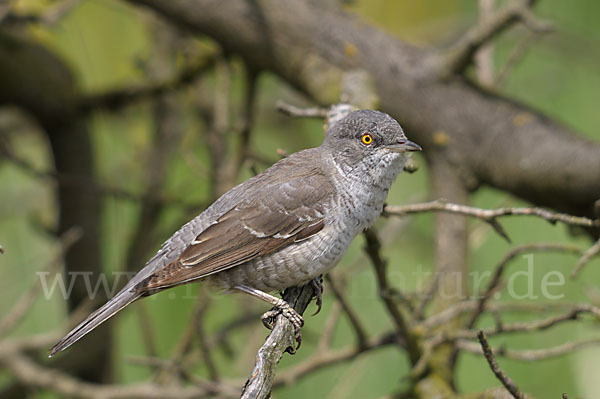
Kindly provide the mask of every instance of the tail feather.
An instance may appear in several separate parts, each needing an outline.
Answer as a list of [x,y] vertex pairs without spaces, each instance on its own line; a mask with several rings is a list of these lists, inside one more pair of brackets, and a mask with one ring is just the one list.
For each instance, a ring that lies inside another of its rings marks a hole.
[[143,295],[134,289],[127,287],[94,312],[78,325],[74,328],[64,337],[50,349],[49,357],[53,356],[58,352],[67,348],[76,342],[91,331],[125,307]]

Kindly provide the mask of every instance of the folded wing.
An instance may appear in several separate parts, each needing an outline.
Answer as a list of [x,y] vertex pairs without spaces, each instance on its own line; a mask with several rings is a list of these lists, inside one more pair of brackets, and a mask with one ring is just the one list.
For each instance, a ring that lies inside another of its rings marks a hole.
[[177,259],[147,278],[136,288],[139,293],[147,293],[185,283],[240,265],[258,257],[267,255],[287,246],[309,238],[323,229],[325,224],[324,207],[332,195],[333,189],[327,177],[317,169],[299,176],[291,176],[283,182],[274,183],[264,182],[264,191],[272,194],[268,196],[254,196],[242,201],[236,206],[224,214],[195,238]]

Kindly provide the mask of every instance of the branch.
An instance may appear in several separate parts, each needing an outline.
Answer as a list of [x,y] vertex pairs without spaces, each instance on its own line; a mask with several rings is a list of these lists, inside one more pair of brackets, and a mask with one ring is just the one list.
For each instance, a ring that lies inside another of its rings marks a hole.
[[445,212],[458,214],[475,217],[490,225],[496,232],[504,238],[511,241],[503,228],[496,219],[502,217],[515,215],[528,216],[533,216],[541,218],[552,224],[559,222],[569,225],[593,228],[600,228],[600,219],[593,220],[589,218],[555,212],[540,208],[533,207],[517,208],[510,208],[484,209],[453,203],[441,199],[429,202],[398,206],[392,206],[388,205],[384,207],[383,216],[403,216],[411,214],[429,212]]
[[[269,397],[274,381],[276,368],[284,352],[294,353],[295,339],[294,328],[290,321],[282,315],[279,315],[271,332],[263,345],[257,353],[255,366],[243,390],[241,398],[246,399],[265,398]],[[310,283],[302,287],[294,287],[287,289],[282,298],[288,303],[301,315],[302,315],[314,295],[314,291]]]
[[257,91],[258,72],[251,67],[245,64],[246,75],[245,80],[246,85],[244,91],[244,98],[242,112],[242,125],[240,129],[240,141],[235,158],[232,179],[235,180],[239,174],[239,173],[244,162],[250,154],[250,139],[254,123],[255,107]]
[[[0,321],[0,336],[4,335],[14,327],[23,317],[31,307],[37,298],[41,288],[41,282],[37,278],[35,281],[10,310]],[[60,236],[60,247],[59,251],[46,265],[42,267],[42,271],[51,272],[61,266],[65,255],[69,248],[80,239],[83,233],[80,228],[72,227]]]
[[35,178],[52,180],[64,187],[77,187],[83,191],[98,195],[110,196],[121,199],[137,202],[149,201],[155,203],[167,205],[178,205],[187,208],[196,210],[199,208],[203,209],[205,205],[186,202],[176,198],[150,192],[139,194],[118,187],[108,186],[102,184],[93,179],[79,175],[48,170],[40,169],[15,154],[6,146],[0,145],[0,155],[15,165]]
[[[502,312],[523,312],[530,313],[551,312],[559,310],[566,310],[579,309],[580,312],[585,312],[596,315],[600,315],[600,309],[591,304],[563,303],[530,304],[519,302],[513,302],[492,304],[488,302],[485,305],[485,311]],[[424,333],[446,323],[467,312],[473,311],[478,307],[479,300],[472,299],[460,302],[440,312],[429,317],[414,327],[417,328]]]
[[108,111],[118,111],[122,108],[135,102],[151,98],[159,97],[166,93],[176,90],[191,84],[199,77],[213,68],[216,61],[216,54],[212,53],[203,56],[201,60],[186,66],[174,77],[170,79],[154,83],[115,90],[104,93],[89,95],[80,99],[79,112],[83,114],[87,114],[101,109]]
[[[572,307],[562,314],[557,315],[542,319],[526,322],[518,322],[507,324],[498,323],[495,327],[488,328],[483,330],[486,336],[490,336],[508,333],[541,331],[545,330],[567,321],[576,320],[580,314],[585,313],[591,314],[600,321],[600,309],[592,305],[584,304],[584,305]],[[423,349],[422,354],[411,371],[411,376],[414,378],[423,374],[436,348],[443,344],[455,342],[462,339],[474,339],[477,335],[476,331],[465,329],[460,330],[442,331],[425,340],[422,345]],[[465,305],[470,304],[465,301],[454,305],[454,309],[461,310],[468,309],[468,306],[463,307],[458,305]],[[427,321],[417,327],[422,330]],[[450,312],[450,308],[446,311]]]
[[338,284],[336,280],[331,274],[327,274],[325,278],[344,312],[346,314],[356,336],[357,342],[359,348],[365,348],[367,341],[367,335],[358,317],[354,311],[350,306],[344,294]]
[[596,243],[585,252],[578,262],[570,277],[576,277],[577,275],[584,266],[591,261],[592,258],[596,256],[600,253],[600,238]]
[[380,249],[381,245],[375,231],[371,228],[365,231],[364,234],[366,244],[365,251],[368,255],[375,269],[378,285],[379,295],[392,319],[393,320],[400,335],[404,338],[409,356],[413,365],[419,358],[419,350],[413,334],[393,298],[394,294],[398,292],[388,285],[387,276],[387,262],[380,256]]
[[75,9],[82,0],[65,0],[47,8],[42,14],[30,14],[16,13],[10,9],[11,5],[7,4],[5,10],[0,10],[0,24],[12,24],[37,23],[51,26],[55,25]]
[[525,397],[513,381],[499,366],[492,350],[487,340],[486,336],[484,332],[480,330],[477,335],[484,355],[493,372],[515,399],[525,399]]
[[433,55],[434,59],[434,68],[439,76],[446,77],[463,72],[467,66],[471,63],[476,52],[493,38],[511,26],[516,22],[521,22],[531,30],[538,33],[546,33],[553,30],[553,25],[548,22],[539,20],[531,13],[530,6],[535,1],[529,0],[513,0],[502,8],[479,20],[478,24],[469,29],[461,38],[448,48],[440,52]]
[[[214,390],[210,390],[200,387],[169,387],[146,383],[123,386],[125,385],[97,384],[83,382],[62,371],[41,366],[14,348],[12,342],[8,341],[0,344],[0,363],[5,369],[10,371],[20,382],[32,388],[48,389],[64,397],[90,399],[192,399],[215,394]],[[231,395],[231,391],[223,390],[219,395],[230,398],[238,397]]]
[[397,344],[403,345],[402,338],[396,333],[389,333],[381,335],[377,340],[367,340],[365,347],[352,347],[336,350],[329,350],[322,352],[317,352],[306,360],[279,373],[273,385],[274,387],[285,386],[292,384],[304,377],[323,368],[335,365],[344,361],[351,360],[364,353],[370,353],[373,351],[390,345]]
[[[561,314],[542,319],[525,322],[518,322],[507,324],[501,324],[483,330],[487,337],[506,333],[527,332],[540,331],[545,330],[568,321],[576,320],[580,314],[587,313],[593,315],[596,319],[600,320],[600,309],[591,305],[586,306],[575,307]],[[462,329],[453,331],[438,333],[425,343],[433,348],[445,343],[450,342],[454,342],[460,339],[471,339],[476,337],[476,333],[472,330]]]
[[486,289],[477,302],[477,306],[466,325],[468,329],[473,328],[476,322],[483,311],[486,303],[492,296],[500,284],[502,275],[508,263],[520,254],[534,251],[541,252],[557,251],[560,252],[580,253],[581,251],[577,246],[566,244],[542,243],[537,244],[529,244],[518,246],[510,250],[503,258],[496,267],[493,275]]
[[[125,0],[131,3],[147,6],[176,24],[214,38],[229,52],[238,54],[257,70],[268,69],[321,104],[330,104],[339,101],[343,75],[348,71],[360,69],[371,75],[379,100],[379,108],[393,116],[410,130],[410,138],[418,143],[428,152],[434,149],[461,172],[460,177],[472,190],[484,183],[504,190],[541,206],[550,206],[564,212],[589,216],[593,215],[593,205],[600,197],[600,144],[576,135],[560,124],[529,108],[492,93],[487,93],[463,80],[443,81],[430,71],[431,49],[418,48],[388,35],[345,12],[335,4],[324,6],[319,2],[265,0],[261,2],[222,2],[219,7],[212,7],[209,0],[188,1],[184,0]],[[419,90],[407,82],[419,83]],[[524,13],[524,21],[532,22]],[[439,136],[448,138],[440,142]],[[354,51],[347,52],[349,45]]]
[[316,107],[304,108],[298,107],[291,104],[286,103],[282,101],[277,101],[276,106],[277,110],[284,114],[288,116],[299,117],[315,118],[319,118],[323,119],[327,117],[328,112],[327,108]]
[[[574,351],[592,346],[596,346],[600,344],[600,337],[594,337],[596,338],[584,339],[579,341],[569,342],[550,348],[530,350],[512,350],[501,347],[492,349],[494,353],[499,356],[516,360],[529,362],[547,359],[563,355],[570,354]],[[484,353],[481,346],[473,342],[462,340],[456,341],[456,346],[458,349],[473,353],[480,354]]]

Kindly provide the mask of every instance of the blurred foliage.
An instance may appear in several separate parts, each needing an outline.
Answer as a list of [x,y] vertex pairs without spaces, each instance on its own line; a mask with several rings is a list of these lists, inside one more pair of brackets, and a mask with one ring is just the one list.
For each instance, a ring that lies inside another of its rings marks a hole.
[[[544,0],[537,8],[537,14],[554,22],[558,32],[535,40],[497,89],[502,94],[539,109],[593,139],[600,140],[597,94],[600,90],[600,26],[597,22],[600,3],[594,0],[571,2]],[[85,92],[99,92],[147,81],[145,66],[157,55],[153,37],[161,32],[150,32],[153,17],[115,1],[86,0],[53,28],[31,27],[32,33],[67,60]],[[44,231],[54,228],[56,208],[52,181],[36,179],[5,161],[0,164],[0,242],[7,252],[0,257],[0,314],[4,314],[25,289],[37,278],[35,272],[46,262],[56,245],[52,236]],[[96,167],[101,183],[139,193],[147,177],[142,166],[148,150],[153,126],[151,104],[143,102],[116,114],[97,112],[90,120],[96,154]],[[476,1],[454,0],[395,1],[391,0],[356,0],[345,7],[399,38],[421,45],[445,45],[477,20]],[[378,397],[404,385],[409,366],[405,354],[395,349],[387,349],[320,372],[276,392],[277,397],[294,398],[315,397],[342,398]],[[115,352],[118,380],[129,382],[149,377],[149,368],[130,364],[128,357],[146,354],[136,307],[144,307],[150,315],[159,356],[168,356],[189,319],[195,296],[203,287],[197,285],[179,288],[144,300],[121,315]],[[209,76],[202,85],[177,93],[184,139],[169,168],[169,181],[164,195],[199,204],[207,199],[209,188],[206,176],[210,164],[202,125],[194,105],[199,96],[213,101],[215,77]],[[265,73],[260,76],[251,149],[274,162],[277,148],[292,152],[319,144],[323,136],[320,122],[287,118],[276,113],[274,105],[279,98],[298,104],[306,101],[276,77]],[[561,392],[569,392],[570,397],[596,397],[600,384],[594,373],[600,365],[600,350],[596,349],[533,364],[501,360],[501,364],[523,390],[541,398],[559,397]],[[413,272],[419,267],[426,271],[433,269],[433,215],[415,216],[383,250],[390,261],[391,282],[408,291],[423,284]],[[362,255],[362,237],[357,238],[338,269],[350,268],[348,298],[365,324],[372,327],[372,335],[391,326],[377,295],[373,273]],[[103,251],[105,271],[121,270],[139,207],[130,201],[108,197],[104,200]],[[600,280],[599,261],[592,262],[575,282],[567,277],[577,260],[570,256],[534,255],[535,295],[539,295],[540,280],[547,271],[557,270],[566,276],[566,285],[556,288],[569,301],[584,301],[592,283]],[[217,350],[217,363],[224,376],[244,377],[253,365],[255,351],[267,334],[257,319],[250,329],[237,331],[232,335],[233,358]],[[52,169],[46,138],[11,110],[1,110],[0,120],[18,120],[18,129],[12,131],[10,139],[19,155],[41,169]],[[502,222],[515,244],[542,241],[571,241],[587,247],[587,239],[571,235],[563,226],[553,227],[542,221],[515,217]],[[470,237],[471,271],[491,270],[510,246],[486,225],[473,221]],[[62,299],[57,295],[50,300],[40,299],[14,335],[48,331],[57,327],[66,319]],[[591,334],[588,329],[572,324],[536,335],[520,334],[493,343],[515,348],[538,348],[555,345]],[[460,357],[458,386],[467,393],[498,384],[481,356],[465,355]],[[428,199],[427,169],[422,158],[418,173],[400,176],[389,196],[390,205]],[[233,315],[252,309],[264,309],[263,304],[244,302],[234,295],[214,299],[206,317],[206,331],[214,331]],[[302,350],[283,359],[281,369],[311,355],[332,305],[332,296],[326,292],[323,311],[316,317],[307,317]],[[524,34],[524,30],[516,27],[494,42],[494,65],[499,72]],[[472,198],[473,205],[483,207],[524,205],[519,201],[489,188],[482,188]],[[231,86],[232,116],[239,117],[244,79],[240,61],[234,61]],[[352,344],[354,338],[343,316],[334,334],[334,348]],[[173,221],[181,219],[183,211],[174,206],[161,221],[164,239],[172,233]],[[22,10],[35,13],[51,5],[51,1],[20,0],[15,3]],[[520,258],[510,266],[510,270],[526,270],[528,261]],[[382,220],[377,224],[383,230],[398,221]],[[528,287],[517,285],[517,292],[525,292]],[[249,170],[244,171],[242,178],[250,176]],[[494,323],[484,319],[480,325]],[[197,373],[207,373],[201,366]]]

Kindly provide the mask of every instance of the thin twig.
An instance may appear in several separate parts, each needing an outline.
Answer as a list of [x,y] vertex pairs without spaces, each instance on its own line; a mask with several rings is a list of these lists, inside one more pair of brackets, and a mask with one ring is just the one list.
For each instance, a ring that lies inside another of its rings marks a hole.
[[356,336],[357,341],[357,345],[362,348],[366,345],[367,339],[367,335],[357,315],[351,307],[342,291],[341,287],[338,286],[338,283],[334,277],[330,274],[329,274],[324,277],[328,283],[331,290],[341,306],[344,312],[347,316],[350,323]]
[[247,158],[249,154],[249,149],[251,134],[254,123],[254,111],[256,99],[258,72],[246,64],[246,85],[244,95],[244,100],[242,112],[242,125],[240,131],[240,141],[235,159],[234,173],[231,175],[236,179],[244,162]]
[[229,321],[220,327],[209,340],[209,344],[212,346],[219,346],[230,358],[235,354],[229,343],[229,338],[231,334],[240,328],[256,322],[257,319],[259,319],[263,312],[253,312],[249,313],[245,312],[239,316]]
[[277,110],[288,116],[298,117],[321,118],[326,118],[328,114],[329,110],[330,109],[318,107],[302,108],[286,103],[282,101],[277,101],[276,106]]
[[[591,314],[600,321],[600,309],[592,305],[584,304],[581,306],[574,306],[561,314],[542,319],[525,322],[517,322],[508,324],[496,323],[496,326],[483,330],[487,336],[497,335],[506,333],[529,332],[545,330],[568,321],[576,320],[580,314],[587,313]],[[422,347],[422,354],[411,371],[411,376],[414,377],[420,376],[425,370],[434,350],[442,344],[455,342],[462,339],[472,339],[476,338],[476,331],[465,329],[460,330],[442,331],[437,333],[423,342]],[[457,310],[462,311],[469,308],[466,306],[462,307],[462,304],[468,305],[468,301],[456,305],[452,308],[447,309],[445,316],[456,316]],[[416,328],[421,331],[429,331],[431,328],[424,329],[427,321]],[[440,317],[438,321],[443,320]]]
[[374,350],[388,346],[398,344],[403,345],[402,337],[395,333],[387,333],[374,340],[369,340],[364,348],[352,347],[336,350],[331,350],[323,352],[317,352],[307,359],[279,373],[273,385],[275,387],[291,385],[300,379],[321,369],[327,367],[346,361],[351,360],[364,353],[372,353]]
[[157,350],[155,342],[154,331],[152,327],[151,319],[147,309],[143,304],[137,308],[136,312],[138,316],[142,332],[142,337],[146,352],[149,357],[153,357],[157,356]]
[[167,92],[176,90],[191,84],[199,77],[213,68],[216,61],[216,54],[213,53],[203,56],[200,61],[185,67],[174,77],[168,80],[155,83],[150,83],[142,86],[120,89],[104,93],[90,95],[84,98],[80,102],[79,111],[83,114],[89,113],[97,110],[116,111],[137,101],[157,97],[162,95]]
[[486,289],[479,298],[477,306],[466,325],[468,329],[473,328],[476,322],[483,311],[486,303],[492,296],[500,284],[502,275],[507,265],[520,254],[532,252],[548,252],[553,251],[574,253],[577,254],[581,252],[580,248],[574,245],[557,243],[539,243],[535,244],[527,244],[515,247],[506,254],[495,268],[494,274],[490,280]]
[[8,4],[0,6],[0,24],[21,24],[34,23],[48,25],[50,26],[55,25],[71,12],[82,0],[66,0],[57,4],[47,8],[43,13],[35,14],[18,13],[11,10],[11,5]]
[[422,299],[413,313],[413,318],[416,320],[422,320],[427,306],[430,303],[434,296],[435,291],[438,289],[441,277],[444,272],[442,269],[441,271],[434,273],[431,281],[427,289],[423,293],[423,297]]
[[480,330],[477,335],[484,355],[489,364],[491,369],[496,376],[502,383],[515,399],[525,399],[525,396],[523,394],[513,381],[499,366],[492,350],[489,344],[484,332]]
[[[478,82],[480,84],[484,86],[492,85],[494,72],[494,48],[492,43],[489,42],[482,45],[474,54],[474,60]],[[495,4],[495,0],[478,0],[478,17],[481,24],[485,24],[490,16],[494,14]]]
[[[596,346],[600,344],[600,337],[596,337],[572,342],[567,342],[557,346],[549,348],[529,350],[512,350],[501,347],[493,349],[494,353],[498,356],[521,361],[535,361],[557,357],[562,355],[571,354],[573,351],[585,348],[591,346]],[[461,350],[479,354],[483,353],[481,346],[473,342],[464,340],[458,340],[456,343],[456,347]]]
[[[545,330],[568,321],[576,320],[581,314],[588,313],[592,315],[600,321],[600,309],[592,305],[586,306],[574,307],[561,314],[552,316],[542,319],[524,322],[517,322],[506,324],[498,325],[483,330],[487,336],[491,336],[508,333],[541,331]],[[444,343],[450,342],[454,342],[459,339],[470,339],[475,338],[476,334],[473,330],[463,329],[438,333],[429,340],[434,348]]]
[[24,171],[36,178],[45,179],[49,179],[63,186],[75,186],[84,188],[98,194],[136,202],[146,201],[150,201],[167,205],[178,205],[187,208],[201,208],[204,206],[183,201],[179,199],[154,193],[139,194],[117,187],[106,186],[94,180],[78,176],[47,170],[40,169],[30,163],[26,160],[21,158],[4,146],[0,146],[0,156],[9,161]]
[[[233,186],[232,176],[234,172],[227,160],[228,143],[226,139],[230,124],[230,113],[229,106],[230,102],[231,68],[229,62],[225,57],[221,56],[216,60],[215,71],[216,79],[214,93],[214,100],[209,109],[200,114],[205,120],[208,127],[205,131],[205,136],[210,152],[210,163],[209,176],[211,189],[210,194],[211,201],[215,200]],[[205,100],[201,96],[198,101]],[[203,107],[198,107],[202,111]]]
[[381,245],[375,231],[371,228],[366,230],[364,233],[366,245],[365,251],[369,257],[374,267],[378,283],[379,294],[387,310],[395,324],[399,332],[406,341],[407,350],[412,363],[416,363],[419,358],[419,350],[417,344],[409,327],[403,316],[392,297],[392,288],[388,286],[387,275],[387,262],[380,256],[380,249]]
[[204,317],[211,301],[207,295],[203,295],[204,299],[201,306],[198,307],[195,313],[194,321],[195,329],[199,345],[203,360],[206,365],[210,379],[213,381],[220,381],[220,375],[217,367],[214,358],[211,348],[213,348],[209,345],[204,326]]
[[331,345],[332,338],[340,316],[342,311],[342,306],[337,300],[333,305],[330,311],[327,319],[317,346],[316,352],[320,353],[325,351],[329,349]]
[[475,217],[489,224],[503,237],[509,239],[502,226],[498,223],[497,218],[514,215],[518,215],[535,216],[543,219],[553,224],[560,222],[570,225],[586,227],[600,227],[600,220],[594,220],[584,217],[570,215],[562,213],[553,212],[545,209],[533,207],[525,208],[512,208],[484,209],[458,204],[450,203],[442,199],[429,202],[398,206],[386,206],[383,212],[383,216],[403,216],[418,213],[430,212],[432,211],[453,213]]
[[[4,335],[17,325],[22,319],[38,297],[41,289],[41,279],[36,279],[34,283],[30,286],[11,309],[0,321],[0,336]],[[58,252],[46,265],[42,267],[42,271],[47,272],[52,272],[62,264],[65,254],[71,246],[77,242],[82,237],[83,233],[81,229],[76,227],[72,227],[63,234],[60,238],[60,247]]]
[[509,72],[517,63],[524,55],[526,50],[539,35],[534,31],[530,31],[517,45],[500,71],[494,79],[491,85],[493,87],[498,87],[502,83]]
[[[29,387],[51,390],[62,397],[67,397],[97,399],[172,399],[196,399],[213,393],[213,389],[209,390],[200,387],[160,386],[150,383],[142,383],[125,386],[121,384],[97,384],[85,382],[57,369],[43,366],[26,356],[15,348],[10,341],[0,343],[0,365],[14,375],[18,381]],[[224,388],[219,394],[227,398],[238,397],[230,395],[230,390]]]
[[486,18],[479,21],[478,24],[472,27],[452,45],[446,49],[432,55],[433,59],[432,65],[437,75],[443,77],[447,77],[464,71],[467,66],[471,63],[473,56],[481,47],[490,42],[493,38],[516,22],[520,21],[531,30],[542,33],[552,31],[553,27],[551,23],[539,20],[531,11],[529,8],[534,1],[530,0],[514,0],[495,11]]
[[600,238],[596,243],[585,252],[578,262],[576,266],[571,275],[574,279],[577,275],[585,265],[591,261],[591,259],[600,253]]

